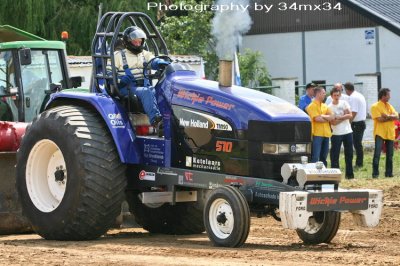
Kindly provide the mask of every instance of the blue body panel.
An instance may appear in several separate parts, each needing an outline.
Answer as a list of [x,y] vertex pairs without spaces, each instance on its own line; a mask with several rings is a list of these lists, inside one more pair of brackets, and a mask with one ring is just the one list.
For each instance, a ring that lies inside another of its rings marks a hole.
[[293,105],[281,99],[265,93],[239,86],[221,87],[214,81],[199,79],[193,71],[185,71],[179,70],[169,74],[160,82],[156,86],[156,96],[164,121],[164,138],[137,137],[129,121],[128,115],[119,101],[103,93],[90,93],[62,91],[51,95],[48,105],[60,99],[80,100],[89,104],[97,110],[107,125],[115,142],[121,161],[125,163],[166,166],[171,166],[171,129],[172,105],[179,105],[207,112],[223,119],[229,123],[237,130],[247,130],[249,121],[256,120],[273,122],[292,121],[310,121],[308,115]]
[[273,122],[292,121],[310,121],[308,115],[295,106],[277,97],[258,91],[239,86],[225,87],[220,87],[218,82],[200,79],[192,71],[177,71],[167,76],[165,81],[157,86],[157,90],[163,92],[167,101],[172,104],[188,107],[214,114],[226,120],[237,129],[244,130],[248,128],[248,122],[251,120],[256,120]]
[[94,93],[66,92],[62,91],[51,95],[48,105],[53,102],[62,99],[73,99],[87,102],[97,110],[107,125],[114,140],[122,163],[141,163],[141,154],[138,149],[139,145],[135,144],[137,140],[133,129],[128,121],[129,121],[127,114],[122,106],[116,100],[109,96],[104,94]]

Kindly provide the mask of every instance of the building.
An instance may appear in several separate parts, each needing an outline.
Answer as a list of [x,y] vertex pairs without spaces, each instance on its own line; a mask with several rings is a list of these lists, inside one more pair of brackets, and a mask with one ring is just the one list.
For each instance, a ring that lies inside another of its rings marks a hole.
[[[376,89],[384,87],[390,88],[392,92],[392,103],[396,109],[400,111],[400,1],[396,0],[258,0],[255,4],[270,6],[270,12],[252,5],[251,15],[253,19],[253,24],[251,30],[243,39],[242,49],[248,48],[262,52],[272,78],[295,77],[297,84],[304,84],[312,81],[317,83],[330,84],[349,81],[354,82],[365,81],[366,76],[376,80],[375,84]],[[368,102],[376,101],[376,91]],[[370,94],[366,90],[363,94]]]

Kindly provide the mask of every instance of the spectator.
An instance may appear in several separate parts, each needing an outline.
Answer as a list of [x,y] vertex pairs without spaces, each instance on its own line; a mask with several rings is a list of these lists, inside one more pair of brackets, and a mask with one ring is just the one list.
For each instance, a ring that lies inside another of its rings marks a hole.
[[359,168],[363,166],[363,154],[364,156],[363,150],[362,141],[364,133],[366,126],[365,119],[366,121],[366,111],[367,109],[365,97],[359,92],[355,91],[354,86],[350,81],[344,84],[346,92],[349,97],[349,103],[351,108],[352,114],[351,125],[353,132],[353,143],[356,153],[356,160],[355,167]]
[[[334,84],[334,85],[332,89],[337,88],[340,92],[341,96],[340,96],[339,100],[343,100],[348,102],[349,100],[349,96],[347,94],[343,94],[343,87],[342,83],[338,83]],[[325,102],[325,104],[329,106],[332,101],[332,95],[331,97],[332,93],[330,96],[328,96]]]
[[373,169],[372,178],[378,178],[379,174],[379,164],[382,144],[385,143],[386,149],[386,154],[385,177],[393,177],[393,145],[395,137],[395,126],[394,121],[399,119],[399,114],[395,110],[393,106],[389,103],[390,97],[390,89],[386,88],[382,88],[378,94],[379,101],[371,106],[371,114],[374,121],[374,130],[373,134],[375,138],[375,146],[373,160]]
[[329,149],[329,139],[332,135],[330,126],[329,122],[333,120],[334,116],[332,112],[325,103],[323,103],[326,93],[324,87],[317,87],[314,89],[315,95],[314,100],[307,106],[306,111],[309,115],[311,119],[312,125],[312,149],[311,162],[322,161],[326,167],[328,162],[326,161]]
[[332,130],[331,145],[330,155],[331,163],[331,168],[339,168],[339,161],[340,149],[343,142],[344,147],[345,163],[346,167],[345,174],[346,179],[353,179],[354,177],[352,162],[353,158],[353,138],[350,120],[352,116],[351,110],[348,102],[344,100],[340,100],[341,98],[341,91],[340,87],[335,87],[330,91],[332,102],[328,106],[332,111],[336,118],[330,122]]
[[298,107],[304,111],[305,113],[306,111],[307,106],[311,103],[314,96],[314,89],[316,86],[316,84],[312,83],[310,83],[306,85],[306,93],[302,96],[300,97]]

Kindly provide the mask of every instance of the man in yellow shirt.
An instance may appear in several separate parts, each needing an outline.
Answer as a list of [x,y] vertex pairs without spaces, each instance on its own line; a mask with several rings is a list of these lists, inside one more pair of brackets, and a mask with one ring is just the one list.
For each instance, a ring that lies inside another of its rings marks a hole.
[[371,115],[374,122],[374,127],[375,147],[373,161],[373,178],[377,178],[379,175],[379,164],[381,151],[383,142],[385,143],[386,149],[386,154],[385,177],[393,177],[393,156],[395,133],[395,126],[394,121],[399,119],[399,115],[391,104],[389,104],[390,96],[390,89],[386,88],[382,88],[378,94],[379,101],[371,106]]
[[322,161],[326,167],[328,162],[326,161],[329,150],[329,139],[332,135],[330,124],[329,122],[333,120],[334,116],[332,112],[324,102],[323,104],[326,94],[324,87],[316,87],[314,90],[314,99],[311,103],[306,109],[307,112],[310,117],[312,124],[312,149],[311,162]]

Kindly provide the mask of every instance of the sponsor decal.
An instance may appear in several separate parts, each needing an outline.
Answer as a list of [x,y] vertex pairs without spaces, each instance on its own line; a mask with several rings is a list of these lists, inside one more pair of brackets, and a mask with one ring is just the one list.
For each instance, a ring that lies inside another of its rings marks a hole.
[[234,104],[227,103],[216,99],[211,96],[207,96],[207,98],[204,97],[197,93],[193,92],[189,92],[185,90],[179,90],[177,96],[178,98],[183,99],[189,101],[193,104],[198,103],[207,105],[215,107],[226,110],[230,110],[234,108]]
[[209,182],[208,187],[210,189],[214,189],[222,186],[224,186],[218,183]]
[[156,174],[153,172],[147,172],[143,170],[139,173],[139,178],[140,180],[155,181]]
[[209,127],[209,122],[207,121],[203,122],[200,120],[193,120],[195,119],[186,120],[183,118],[179,118],[179,125],[185,127],[202,128],[208,129]]
[[125,126],[125,124],[122,118],[120,113],[112,113],[107,115],[109,121],[112,126],[112,128],[124,128]]
[[227,176],[226,178],[225,176],[224,183],[234,184],[243,185],[245,184],[245,182],[242,178]]
[[221,152],[230,153],[232,150],[233,143],[228,141],[216,141],[216,150],[217,152]]
[[257,186],[255,187],[271,187],[274,185],[260,181],[256,181],[255,185]]
[[232,128],[229,123],[221,119],[205,113],[194,111],[187,109],[182,109],[179,107],[174,107],[174,112],[178,117],[179,121],[179,125],[186,128],[196,128],[211,129],[225,131],[232,131]]
[[168,168],[164,168],[160,167],[157,170],[157,174],[165,175],[169,175],[174,176],[179,175]]
[[161,147],[155,144],[144,144],[144,152],[143,156],[147,159],[160,160],[164,160],[164,152]]
[[262,192],[255,192],[255,197],[260,198],[266,199],[270,199],[277,200],[279,198],[277,194]]
[[220,171],[221,169],[221,162],[216,160],[211,160],[207,158],[203,158],[195,156],[193,156],[192,159],[192,167],[198,169],[211,170],[216,171]]
[[193,173],[191,172],[185,172],[184,174],[186,182],[187,181],[192,182],[193,180]]
[[369,199],[368,192],[354,192],[348,193],[335,192],[331,193],[320,193],[317,195],[312,194],[308,195],[307,206],[307,210],[310,211],[339,210],[362,210],[368,208],[368,203]]

